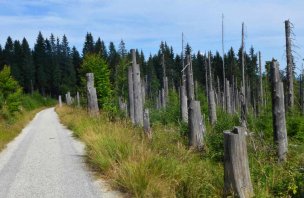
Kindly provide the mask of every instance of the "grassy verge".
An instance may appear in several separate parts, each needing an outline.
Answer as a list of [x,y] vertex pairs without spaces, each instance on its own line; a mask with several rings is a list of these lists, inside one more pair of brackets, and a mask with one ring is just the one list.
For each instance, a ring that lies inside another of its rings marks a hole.
[[[124,120],[111,122],[104,113],[99,118],[90,118],[84,110],[67,107],[56,109],[63,123],[74,131],[75,135],[86,143],[88,162],[105,177],[110,180],[115,187],[130,193],[135,197],[223,197],[223,171],[222,158],[223,152],[222,141],[223,137],[222,133],[217,132],[234,125],[235,118],[227,119],[227,115],[219,115],[219,122],[214,128],[208,127],[210,132],[206,135],[206,150],[201,153],[188,150],[185,136],[176,125],[169,125],[153,124],[153,140],[149,140],[144,137],[141,129],[132,127],[130,123]],[[300,197],[304,195],[304,175],[301,170],[304,166],[304,147],[302,142],[290,140],[289,161],[284,164],[278,165],[273,147],[270,141],[255,135],[248,139],[248,150],[251,175],[256,197]]]
[[16,116],[14,119],[14,121],[9,121],[3,120],[5,119],[0,120],[0,151],[5,148],[5,146],[19,134],[22,130],[33,118],[36,114],[38,112],[44,108],[40,108],[35,110],[25,112],[21,114]]
[[0,112],[0,147],[0,151],[4,149],[8,143],[16,137],[22,130],[33,118],[36,114],[36,113],[40,111],[44,108],[48,106],[54,105],[54,100],[48,98],[44,98],[39,95],[40,94],[35,93],[34,95],[23,95],[21,99],[21,102],[22,106],[20,111],[16,113],[12,114],[1,114],[3,112]]
[[177,127],[171,126],[164,127],[160,125],[154,126],[153,130],[154,134],[152,142],[143,137],[141,129],[131,127],[131,124],[123,120],[122,121],[110,122],[105,114],[97,118],[89,118],[84,110],[64,107],[57,109],[62,122],[67,126],[74,131],[75,135],[84,141],[87,146],[87,153],[89,162],[105,176],[112,181],[112,184],[122,190],[129,192],[136,197],[197,197],[209,194],[212,195],[218,195],[222,193],[223,177],[222,165],[217,162],[213,162],[209,160],[201,160],[202,156],[199,154],[188,150],[185,143],[185,139],[181,137]]

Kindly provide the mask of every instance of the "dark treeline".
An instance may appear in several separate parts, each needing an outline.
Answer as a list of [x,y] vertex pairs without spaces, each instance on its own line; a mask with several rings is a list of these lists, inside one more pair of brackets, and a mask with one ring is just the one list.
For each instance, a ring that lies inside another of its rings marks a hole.
[[[74,93],[81,88],[81,80],[83,75],[80,68],[83,58],[86,54],[93,53],[99,54],[106,62],[110,71],[110,77],[111,83],[116,94],[122,96],[127,96],[127,66],[130,65],[131,57],[129,52],[126,48],[122,39],[117,48],[113,42],[110,42],[108,46],[99,38],[95,41],[91,33],[87,33],[81,54],[75,47],[70,47],[68,39],[65,35],[61,38],[55,37],[52,33],[48,38],[43,36],[40,31],[33,49],[30,48],[26,38],[21,41],[8,37],[4,47],[0,47],[0,70],[5,64],[11,67],[12,74],[24,89],[28,93],[37,89],[41,94],[46,95],[55,96],[66,93],[68,91]],[[143,51],[136,51],[137,59],[140,66],[142,75],[148,83],[147,88],[147,93],[150,97],[155,96],[161,87],[163,78],[162,59],[162,55],[164,54],[166,69],[166,74],[168,78],[170,88],[177,89],[180,85],[182,65],[182,57],[177,53],[165,42],[161,42],[158,53],[145,58]],[[226,78],[232,82],[233,77],[240,85],[241,75],[240,50],[236,51],[231,47],[224,57],[225,61]],[[245,53],[246,76],[247,80],[251,85],[252,93],[255,93],[258,78],[257,55],[252,46],[247,54]],[[197,53],[192,52],[190,45],[186,45],[185,50],[186,54],[191,54],[193,63],[194,79],[203,86],[205,86],[205,69],[204,65],[206,58],[206,54],[202,54],[199,50]],[[216,84],[218,77],[222,86],[223,78],[222,63],[223,59],[219,52],[211,54],[213,79]]]

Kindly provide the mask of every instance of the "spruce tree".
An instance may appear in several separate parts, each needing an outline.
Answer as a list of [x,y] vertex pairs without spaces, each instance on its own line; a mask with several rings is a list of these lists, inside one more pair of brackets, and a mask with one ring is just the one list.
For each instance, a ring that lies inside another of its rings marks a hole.
[[76,78],[76,86],[79,88],[81,85],[81,81],[80,68],[82,61],[80,55],[75,46],[72,49],[71,55],[72,57],[72,61],[75,72]]
[[75,92],[76,78],[75,68],[74,68],[73,64],[70,50],[68,42],[67,37],[64,35],[62,39],[61,46],[61,58],[60,65],[62,77],[61,92],[65,93],[69,91],[71,92]]
[[45,95],[46,79],[45,69],[46,61],[45,41],[41,32],[39,32],[34,49],[33,56],[36,73],[36,83],[37,87],[42,95]]
[[33,62],[31,50],[27,41],[25,38],[23,38],[21,46],[22,50],[22,71],[24,75],[24,85],[23,85],[25,92],[29,93],[31,92],[35,82],[35,68],[33,64]]
[[4,56],[3,63],[5,65],[9,65],[9,66],[11,65],[13,61],[14,51],[13,41],[11,37],[9,36],[7,39],[3,52],[3,58]]
[[59,55],[61,54],[58,54],[56,40],[53,34],[51,34],[50,39],[50,45],[51,49],[50,54],[50,59],[52,66],[52,71],[51,69],[52,75],[52,79],[51,77],[52,85],[52,95],[58,96],[57,95],[61,94],[60,93],[61,75],[59,61]]
[[118,52],[121,58],[125,58],[127,54],[127,51],[125,46],[125,42],[122,40],[121,39],[119,46]]
[[110,79],[113,84],[115,83],[115,79],[117,68],[117,66],[119,62],[119,55],[116,50],[115,46],[113,42],[110,42],[109,47],[108,59],[107,60],[110,71]]
[[89,53],[94,53],[95,51],[95,47],[93,46],[95,46],[93,37],[91,33],[87,33],[85,39],[85,41],[83,49],[83,57],[85,57],[85,55]]

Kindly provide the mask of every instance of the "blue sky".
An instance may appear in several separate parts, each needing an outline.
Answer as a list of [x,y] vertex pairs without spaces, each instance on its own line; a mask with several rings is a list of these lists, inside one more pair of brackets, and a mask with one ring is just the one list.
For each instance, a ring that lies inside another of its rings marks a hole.
[[185,39],[192,47],[194,51],[221,51],[221,16],[224,12],[225,34],[225,50],[227,51],[231,46],[238,50],[241,42],[241,23],[244,22],[246,27],[246,50],[248,51],[251,45],[262,53],[262,61],[269,60],[273,57],[279,61],[282,68],[286,66],[284,28],[284,20],[289,19],[294,25],[296,61],[297,67],[301,68],[304,56],[304,1],[299,0],[206,0],[105,0],[20,0],[0,0],[0,42],[2,47],[9,35],[14,39],[27,38],[32,47],[40,30],[46,38],[52,33],[57,36],[62,37],[65,33],[69,40],[70,46],[75,45],[81,52],[86,32],[91,32],[96,40],[98,36],[107,43],[112,40],[117,46],[122,38],[125,42],[127,49],[134,48],[142,49],[146,56],[157,51],[162,40],[173,46],[175,53],[181,53],[181,32],[185,33]]

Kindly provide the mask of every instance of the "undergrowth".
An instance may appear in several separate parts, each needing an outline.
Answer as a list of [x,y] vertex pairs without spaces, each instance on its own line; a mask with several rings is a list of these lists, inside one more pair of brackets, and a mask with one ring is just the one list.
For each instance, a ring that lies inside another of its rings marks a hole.
[[[185,133],[185,124],[179,122],[177,117],[172,118],[163,125],[164,118],[158,117],[159,122],[153,121],[153,139],[149,140],[143,134],[142,128],[133,127],[126,119],[110,120],[104,112],[97,118],[88,117],[86,111],[78,108],[63,107],[57,109],[62,122],[74,131],[75,135],[86,143],[88,161],[105,177],[112,181],[113,186],[130,193],[135,197],[223,197],[223,130],[228,130],[238,123],[238,115],[230,116],[223,112],[218,111],[218,122],[213,128],[207,123],[207,131],[205,135],[205,149],[202,153],[188,149]],[[289,141],[288,163],[278,164],[271,137],[272,130],[271,125],[271,119],[264,119],[269,117],[269,112],[265,111],[265,118],[249,118],[249,125],[252,130],[247,139],[250,171],[254,190],[256,197],[304,197],[304,175],[303,171],[304,163],[304,147],[300,137],[303,131],[297,131]],[[170,112],[176,112],[176,107],[168,107]],[[303,124],[299,124],[296,130],[300,130]],[[295,122],[288,119],[287,124]],[[165,111],[162,116],[168,116]]]

